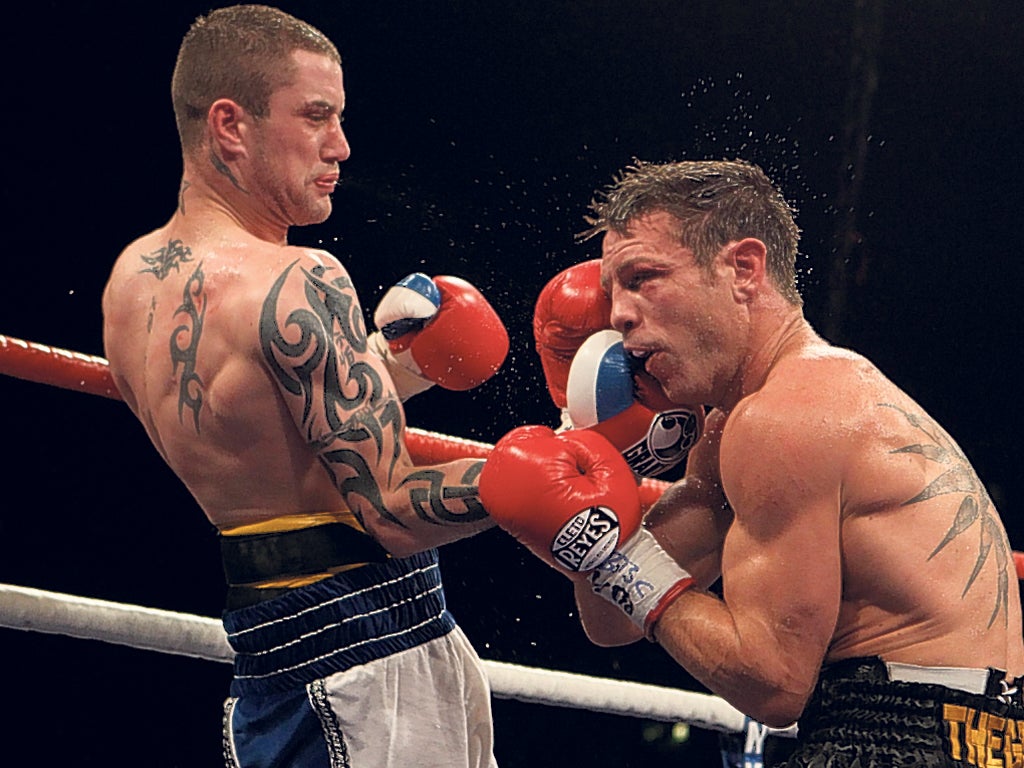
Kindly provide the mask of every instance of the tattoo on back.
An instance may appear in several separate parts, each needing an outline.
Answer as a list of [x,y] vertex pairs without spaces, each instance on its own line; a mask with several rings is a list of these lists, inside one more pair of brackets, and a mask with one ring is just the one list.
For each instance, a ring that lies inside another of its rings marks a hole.
[[150,254],[145,254],[141,256],[142,261],[148,266],[139,273],[152,273],[161,281],[168,276],[172,270],[178,273],[181,264],[192,261],[192,252],[180,239],[169,240],[167,246],[158,249]]
[[183,293],[182,304],[177,308],[175,315],[183,315],[185,320],[172,331],[169,345],[173,373],[178,374],[179,365],[182,369],[179,381],[178,413],[179,421],[183,421],[184,410],[188,408],[192,413],[193,423],[198,435],[200,429],[199,420],[203,397],[203,383],[196,371],[197,354],[206,310],[206,299],[203,289],[204,275],[201,262],[187,281]]
[[947,468],[915,496],[903,502],[903,507],[946,494],[962,494],[962,499],[949,529],[930,555],[930,560],[954,540],[972,530],[978,537],[978,554],[974,566],[961,595],[966,596],[986,563],[990,555],[994,555],[999,577],[995,604],[987,626],[992,626],[1001,613],[1005,626],[1008,621],[1010,546],[989,495],[967,459],[952,439],[932,420],[910,413],[895,405],[880,403],[900,412],[911,426],[923,434],[928,440],[898,449],[893,453],[914,453]]

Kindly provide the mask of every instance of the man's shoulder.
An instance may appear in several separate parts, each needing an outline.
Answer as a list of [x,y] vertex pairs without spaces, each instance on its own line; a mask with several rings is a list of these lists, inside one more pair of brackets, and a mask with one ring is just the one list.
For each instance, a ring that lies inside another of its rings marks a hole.
[[794,356],[779,363],[760,388],[743,399],[728,417],[725,432],[744,441],[769,441],[789,447],[807,446],[813,452],[819,444],[833,443],[860,429],[871,408],[877,404],[882,396],[896,389],[869,360],[858,354],[836,347],[824,347],[811,354]]
[[788,410],[796,408],[806,411],[824,409],[830,412],[841,411],[846,403],[855,408],[861,399],[880,389],[892,386],[874,364],[862,355],[844,348],[824,345],[781,360],[773,369],[761,388],[752,394],[748,399],[764,408]]

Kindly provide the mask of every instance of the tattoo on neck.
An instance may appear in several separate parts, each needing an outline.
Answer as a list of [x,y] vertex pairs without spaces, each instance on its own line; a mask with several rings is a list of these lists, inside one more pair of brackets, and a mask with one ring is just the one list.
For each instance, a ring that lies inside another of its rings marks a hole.
[[241,192],[248,194],[246,190],[242,187],[230,169],[216,154],[211,151],[210,158],[212,164],[218,173],[224,176]]
[[183,421],[185,407],[191,411],[196,432],[200,432],[199,418],[203,400],[203,383],[201,378],[196,372],[197,355],[206,311],[206,297],[203,290],[204,275],[201,262],[188,280],[183,291],[183,301],[174,314],[185,316],[185,320],[172,331],[170,341],[170,353],[172,364],[172,373],[178,374],[179,364],[182,368],[179,381],[178,413],[180,422]]
[[892,453],[914,453],[946,467],[945,471],[929,483],[920,493],[903,502],[903,506],[919,503],[938,496],[949,494],[963,494],[950,528],[929,556],[929,561],[954,540],[973,529],[978,538],[978,553],[974,567],[962,592],[962,598],[970,590],[991,554],[994,556],[998,572],[997,597],[988,625],[992,626],[1001,613],[1005,626],[1008,620],[1009,569],[1012,562],[1010,546],[989,495],[967,459],[952,439],[933,420],[905,411],[894,404],[880,403],[901,412],[911,426],[926,436],[927,441],[898,448]]
[[147,255],[143,254],[140,258],[147,267],[140,270],[140,274],[151,273],[155,275],[158,280],[164,280],[172,270],[179,273],[181,264],[192,261],[192,250],[179,239],[169,240],[167,246],[158,249]]
[[179,211],[183,214],[185,214],[185,193],[192,183],[187,180],[182,180],[179,190],[178,201],[179,199]]

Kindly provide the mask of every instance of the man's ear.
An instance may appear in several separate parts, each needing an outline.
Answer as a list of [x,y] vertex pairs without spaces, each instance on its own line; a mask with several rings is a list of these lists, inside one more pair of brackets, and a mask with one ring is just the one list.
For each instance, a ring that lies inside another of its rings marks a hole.
[[207,115],[207,126],[213,148],[224,161],[228,161],[246,152],[245,140],[247,113],[238,103],[228,99],[219,99],[211,105]]
[[733,269],[733,293],[737,300],[743,303],[748,302],[756,296],[767,278],[766,253],[766,247],[761,240],[754,238],[745,238],[727,245],[727,257]]

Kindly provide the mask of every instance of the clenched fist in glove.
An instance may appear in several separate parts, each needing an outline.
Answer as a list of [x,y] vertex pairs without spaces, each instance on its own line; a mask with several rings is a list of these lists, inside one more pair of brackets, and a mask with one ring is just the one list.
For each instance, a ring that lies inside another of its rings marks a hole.
[[635,476],[615,446],[594,430],[556,432],[544,426],[525,426],[513,430],[498,441],[486,461],[478,483],[481,501],[494,521],[546,563],[567,574],[589,573],[593,590],[618,607],[647,635],[663,611],[675,598],[693,584],[692,578],[658,544],[651,533],[641,525],[642,511]]
[[370,348],[383,359],[391,374],[402,401],[437,384],[448,390],[468,390],[486,381],[502,366],[509,349],[509,337],[504,325],[494,309],[473,285],[457,277],[439,276],[432,279],[425,274],[413,273],[402,279],[385,294],[374,312],[374,323],[379,330],[369,335]]
[[577,264],[564,270],[551,279],[541,292],[535,305],[533,327],[536,349],[540,359],[551,399],[559,409],[566,409],[566,385],[572,361],[581,344],[595,332],[611,327],[610,319],[611,305],[610,299],[600,285],[600,258]]
[[595,429],[605,435],[623,453],[634,472],[645,477],[658,476],[681,464],[703,430],[703,409],[668,404],[658,413],[636,401],[636,378],[623,349],[621,336],[611,328],[611,301],[600,285],[600,259],[578,263],[564,270],[551,279],[541,292],[535,307],[533,327],[536,345],[551,398],[562,414],[562,429]]
[[613,330],[603,330],[592,335],[580,346],[570,368],[566,391],[568,419],[572,429],[592,429],[604,435],[620,450],[633,470],[642,477],[653,477],[664,473],[683,462],[703,432],[704,414],[701,408],[670,406],[657,413],[635,400],[636,388],[634,373],[624,349],[621,334]]

